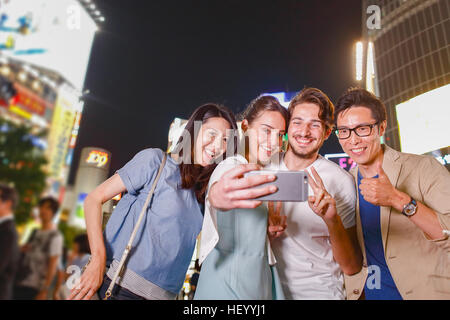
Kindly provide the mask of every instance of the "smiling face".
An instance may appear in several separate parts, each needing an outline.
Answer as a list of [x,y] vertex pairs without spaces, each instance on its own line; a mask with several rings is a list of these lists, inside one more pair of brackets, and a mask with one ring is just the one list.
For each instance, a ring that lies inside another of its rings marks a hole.
[[331,131],[319,117],[319,113],[320,109],[318,105],[311,103],[301,103],[296,105],[292,113],[290,120],[288,132],[289,147],[291,152],[293,152],[298,158],[309,159],[315,158],[324,141],[329,137]]
[[215,158],[223,154],[226,150],[228,137],[227,134],[227,129],[231,129],[229,122],[223,118],[219,117],[213,117],[206,120],[201,126],[195,144],[195,151],[194,155],[196,164],[199,164],[204,167],[213,163]]
[[272,156],[280,151],[280,148],[282,144],[282,138],[285,133],[286,127],[286,122],[283,116],[277,111],[262,111],[250,124],[245,118],[242,123],[242,129],[245,131],[249,138],[249,162],[251,163],[268,164]]
[[[382,153],[380,138],[384,134],[386,127],[386,121],[382,121],[379,125],[374,126],[370,135],[363,137],[359,137],[355,132],[351,132],[350,138],[344,139],[338,139],[343,149],[358,165],[367,166],[371,166]],[[345,128],[352,129],[362,125],[371,125],[377,122],[372,115],[371,111],[369,108],[361,106],[353,106],[339,113],[337,120],[337,129]]]

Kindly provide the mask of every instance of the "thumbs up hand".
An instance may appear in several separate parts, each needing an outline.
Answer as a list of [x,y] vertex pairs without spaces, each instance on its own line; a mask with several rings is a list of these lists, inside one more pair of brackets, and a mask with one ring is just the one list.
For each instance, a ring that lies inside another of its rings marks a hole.
[[394,198],[398,192],[394,186],[391,183],[388,177],[384,171],[382,167],[382,163],[380,162],[377,168],[378,174],[378,178],[366,178],[362,179],[359,187],[361,195],[363,196],[365,200],[375,205],[380,206],[393,206],[394,202]]

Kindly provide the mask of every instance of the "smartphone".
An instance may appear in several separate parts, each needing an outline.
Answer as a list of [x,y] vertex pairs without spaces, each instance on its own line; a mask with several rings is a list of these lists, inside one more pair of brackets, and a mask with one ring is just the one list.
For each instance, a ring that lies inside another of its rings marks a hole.
[[260,185],[253,188],[258,188],[268,184],[277,186],[278,190],[274,193],[257,198],[254,200],[273,201],[303,202],[308,200],[308,178],[306,172],[302,171],[283,171],[261,170],[247,172],[244,176],[255,175],[274,175],[277,177],[275,181]]

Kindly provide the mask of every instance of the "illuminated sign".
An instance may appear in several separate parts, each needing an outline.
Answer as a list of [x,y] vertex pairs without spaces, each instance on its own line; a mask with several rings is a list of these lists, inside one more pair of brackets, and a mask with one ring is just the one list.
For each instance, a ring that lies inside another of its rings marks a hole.
[[342,168],[348,171],[353,168],[357,165],[346,153],[340,153],[336,154],[328,154],[324,155],[325,158],[337,164]]
[[[77,112],[74,125],[72,132],[71,138],[70,139],[69,148],[71,149],[75,148],[76,143],[79,130],[81,117],[82,113],[81,112]],[[82,101],[81,104],[81,109],[82,107]]]
[[43,116],[46,109],[52,107],[50,103],[41,98],[25,87],[16,83],[15,82],[15,87],[17,91],[17,99],[16,103],[20,105],[30,112],[38,115]]
[[92,45],[97,27],[92,18],[77,0],[16,0],[12,1],[0,0],[0,50],[3,54],[15,59],[37,66],[52,70],[60,74],[79,90],[83,88],[84,79],[88,64]]
[[9,108],[10,111],[26,119],[31,119],[32,115],[28,112],[15,105],[11,105]]
[[447,155],[440,156],[434,157],[443,165],[449,165],[450,163],[450,156],[448,153]]
[[113,199],[111,200],[120,201],[122,197],[122,193],[119,193],[119,194],[112,198]]
[[450,147],[445,147],[447,148],[440,148],[442,149],[432,151],[425,154],[428,155],[433,156],[433,157],[450,170]]
[[446,147],[450,146],[450,126],[448,122],[450,118],[450,110],[449,106],[450,96],[450,84],[448,84],[415,97],[396,106],[397,117],[401,144],[401,151],[406,153],[421,154]]
[[374,46],[373,42],[369,42],[368,44],[367,53],[367,58],[366,79],[366,89],[371,92],[375,94],[375,67],[374,50]]
[[83,209],[84,201],[87,197],[87,193],[80,193],[78,196],[76,207],[76,214],[75,212],[76,217],[80,219],[84,219],[84,207]]
[[82,229],[86,229],[85,222],[84,202],[88,194],[83,192],[78,194],[74,212],[70,219],[70,224]]
[[360,41],[356,43],[356,79],[357,81],[361,81],[362,80],[363,66],[363,43]]
[[47,155],[49,160],[49,164],[48,169],[51,177],[57,179],[61,178],[61,170],[65,162],[67,152],[74,122],[79,102],[77,94],[66,85],[62,85],[59,90],[57,99],[55,105],[51,127],[48,140],[49,146]]
[[91,164],[95,164],[98,168],[103,167],[107,163],[109,158],[107,153],[105,152],[94,150],[92,150],[89,154],[86,160],[86,163]]
[[274,93],[270,93],[266,94],[275,97],[280,103],[280,104],[286,108],[288,108],[289,104],[291,100],[287,98],[287,96],[286,92],[278,92]]

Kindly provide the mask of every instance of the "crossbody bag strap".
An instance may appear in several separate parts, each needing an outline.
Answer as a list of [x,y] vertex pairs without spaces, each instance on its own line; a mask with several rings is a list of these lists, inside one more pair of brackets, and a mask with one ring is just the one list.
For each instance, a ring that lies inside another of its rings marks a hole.
[[144,205],[141,211],[137,222],[134,228],[127,245],[122,255],[121,259],[117,268],[115,272],[112,280],[105,294],[104,301],[111,297],[114,286],[118,277],[121,273],[123,267],[129,253],[131,249],[133,242],[143,218],[144,217],[153,194],[165,164],[167,157],[167,153],[164,153],[164,156],[159,168],[157,175],[154,181],[151,189],[148,195]]

